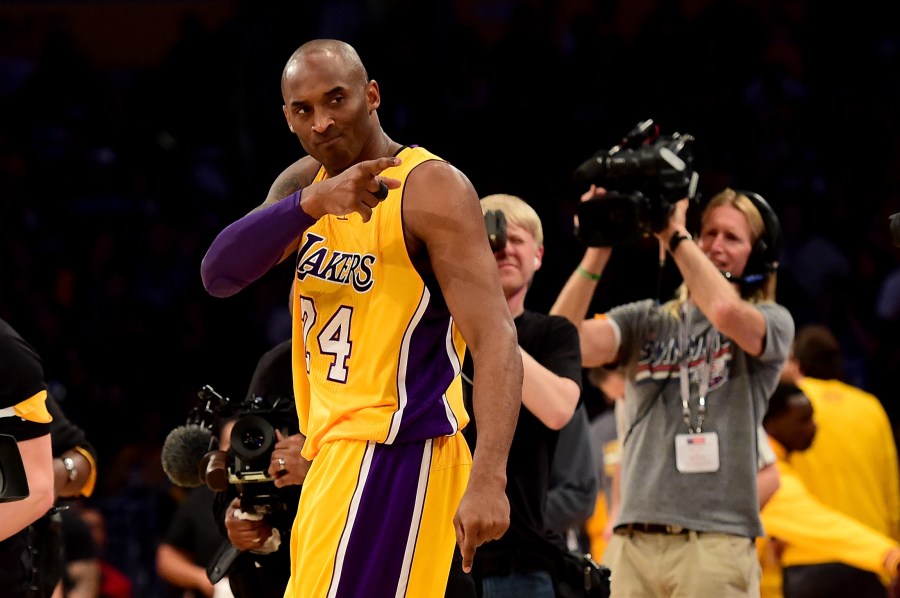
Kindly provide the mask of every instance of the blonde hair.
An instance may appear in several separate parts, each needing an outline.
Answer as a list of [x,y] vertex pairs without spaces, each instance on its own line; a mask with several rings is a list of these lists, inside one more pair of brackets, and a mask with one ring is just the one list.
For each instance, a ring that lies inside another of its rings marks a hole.
[[[765,233],[765,225],[761,214],[752,201],[745,195],[731,188],[726,188],[711,199],[705,208],[701,217],[701,230],[708,220],[712,210],[724,206],[735,208],[744,215],[750,229],[751,237],[751,246],[755,246],[760,237]],[[777,279],[775,272],[767,272],[763,283],[746,298],[749,302],[754,303],[770,302],[775,300],[776,285]],[[681,312],[681,307],[688,299],[688,289],[684,283],[676,291],[674,298],[661,307],[677,317]]]
[[534,238],[538,247],[543,247],[543,234],[541,221],[537,213],[532,207],[519,197],[507,194],[492,194],[481,199],[481,205],[483,213],[493,210],[501,210],[508,222],[528,230]]

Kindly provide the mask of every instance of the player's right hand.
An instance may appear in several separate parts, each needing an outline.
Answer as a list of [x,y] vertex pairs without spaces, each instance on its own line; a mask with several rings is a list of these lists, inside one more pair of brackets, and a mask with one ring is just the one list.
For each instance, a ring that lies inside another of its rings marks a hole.
[[328,178],[316,184],[304,188],[301,197],[301,208],[312,217],[317,219],[327,214],[342,216],[355,212],[360,214],[364,222],[369,222],[373,209],[383,200],[375,197],[382,184],[389,189],[397,189],[402,185],[400,180],[379,175],[383,170],[402,164],[398,157],[384,157],[358,163],[348,168],[333,178]]
[[471,571],[476,548],[485,542],[498,539],[506,532],[510,523],[510,507],[503,485],[474,485],[470,484],[461,500],[454,519],[457,541],[462,557],[462,568],[467,573]]

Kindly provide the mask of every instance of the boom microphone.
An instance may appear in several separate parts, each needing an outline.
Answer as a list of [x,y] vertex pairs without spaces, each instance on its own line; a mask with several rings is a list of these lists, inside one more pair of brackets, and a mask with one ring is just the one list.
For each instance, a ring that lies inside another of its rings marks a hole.
[[162,466],[164,471],[172,483],[178,486],[190,488],[201,486],[204,482],[201,473],[201,466],[205,466],[203,459],[205,455],[210,449],[212,435],[210,430],[202,426],[194,424],[175,427],[167,436],[162,449],[161,458]]

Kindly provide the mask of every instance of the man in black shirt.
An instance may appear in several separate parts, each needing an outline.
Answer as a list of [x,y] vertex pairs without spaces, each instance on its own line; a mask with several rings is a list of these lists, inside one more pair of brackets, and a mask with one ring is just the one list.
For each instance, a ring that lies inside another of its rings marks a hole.
[[[540,220],[535,211],[520,198],[508,195],[492,195],[481,199],[484,213],[501,211],[507,223],[507,242],[501,247],[494,247],[502,286],[517,329],[519,346],[524,368],[522,403],[508,459],[506,492],[510,503],[510,527],[502,538],[482,545],[475,556],[472,579],[482,597],[528,596],[532,598],[554,598],[554,577],[560,553],[561,538],[553,538],[548,529],[545,513],[550,474],[560,429],[568,423],[577,407],[581,390],[581,361],[578,334],[574,325],[562,318],[525,310],[524,301],[536,270],[540,268],[543,251],[543,238]],[[458,564],[453,564],[447,596],[464,596]],[[477,442],[477,430],[473,421],[463,432],[473,450]],[[467,358],[463,373],[470,372],[471,361]]]

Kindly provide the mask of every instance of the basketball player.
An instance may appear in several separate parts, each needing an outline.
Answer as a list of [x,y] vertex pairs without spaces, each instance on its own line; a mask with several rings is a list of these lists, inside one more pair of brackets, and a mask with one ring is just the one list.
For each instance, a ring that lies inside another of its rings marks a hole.
[[[283,69],[282,84],[286,122],[308,154],[279,175],[263,205],[222,230],[209,249],[200,270],[209,293],[222,298],[238,292],[288,256],[297,256],[292,300],[294,385],[301,431],[307,436],[302,454],[313,462],[307,476],[292,534],[292,574],[286,597],[402,596],[427,597],[443,594],[455,541],[460,545],[464,569],[470,569],[476,546],[501,536],[509,525],[509,505],[505,495],[507,455],[521,399],[522,361],[488,241],[476,191],[462,172],[421,147],[401,145],[388,137],[379,123],[380,90],[351,46],[337,40],[313,40],[296,50]],[[474,415],[484,423],[474,458],[460,432],[470,419],[461,399],[460,362],[467,344],[475,360]]]

